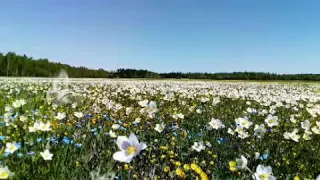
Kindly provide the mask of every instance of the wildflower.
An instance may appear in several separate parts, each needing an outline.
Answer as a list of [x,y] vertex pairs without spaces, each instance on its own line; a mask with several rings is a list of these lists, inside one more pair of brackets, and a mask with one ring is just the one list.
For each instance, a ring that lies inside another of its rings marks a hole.
[[161,124],[156,124],[156,127],[154,129],[160,133],[164,130],[165,126],[163,123]]
[[226,127],[225,126],[221,121],[221,120],[213,118],[212,118],[210,122],[209,121],[209,125],[214,129],[218,129]]
[[53,154],[52,155],[48,149],[44,150],[46,151],[40,152],[40,154],[44,160],[52,160]]
[[120,128],[120,125],[118,124],[113,124],[111,128],[115,130],[116,130]]
[[304,122],[301,122],[301,127],[305,130],[309,130],[311,126],[311,124],[309,120],[305,120]]
[[312,132],[308,131],[305,131],[303,135],[303,139],[306,140],[311,140],[311,136]]
[[237,171],[236,165],[237,165],[236,161],[230,161],[229,164],[229,170],[233,172]]
[[205,149],[205,147],[203,143],[204,142],[194,142],[194,145],[191,147],[198,152],[199,152]]
[[177,168],[175,172],[176,172],[176,175],[182,178],[186,175],[185,174],[181,168]]
[[183,169],[187,171],[189,171],[191,167],[190,166],[189,164],[184,164]]
[[237,123],[238,127],[239,126],[246,129],[250,129],[249,128],[253,123],[249,121],[250,120],[246,117],[242,118],[239,118],[234,121]]
[[227,132],[232,135],[234,135],[236,133],[230,128],[229,127]]
[[18,144],[15,142],[11,142],[13,143],[6,143],[6,147],[5,152],[12,154],[13,153],[17,150],[18,150]]
[[61,120],[65,118],[66,116],[66,115],[63,111],[63,113],[58,112],[56,117],[55,118],[59,120]]
[[74,115],[75,116],[78,118],[82,118],[84,116],[82,112],[75,112]]
[[279,122],[278,124],[278,117],[277,116],[269,115],[265,120],[265,121],[268,125],[269,127],[278,126]]
[[109,132],[110,137],[114,138],[117,137],[117,134],[111,130]]
[[297,142],[299,141],[300,135],[297,134],[298,130],[299,129],[294,129],[291,133],[285,132],[284,134],[284,138],[287,139],[291,139]]
[[259,166],[256,169],[256,171],[253,176],[253,179],[260,180],[275,180],[276,178],[270,174],[272,174],[272,168],[269,166],[265,167],[261,165],[257,165]]
[[316,134],[320,134],[320,126],[315,126],[311,129],[312,131],[313,132]]
[[124,136],[118,136],[117,141],[116,143],[119,148],[122,151],[117,152],[113,154],[113,159],[121,162],[125,162],[127,163],[131,162],[133,158],[139,154],[141,150],[143,150],[147,148],[147,146],[145,143],[141,142],[140,144],[135,134],[131,133],[129,137],[130,138],[128,138]]
[[12,174],[10,170],[9,170],[7,166],[3,167],[0,167],[0,179],[8,179],[11,174]]
[[169,172],[170,171],[170,167],[169,166],[165,166],[164,168],[164,172]]
[[149,101],[147,100],[142,100],[144,101],[139,101],[138,104],[142,107],[146,107]]
[[264,124],[257,125],[257,123],[254,128],[255,133],[253,134],[255,135],[259,138],[262,138],[264,135],[266,131]]
[[247,168],[248,160],[242,155],[241,154],[241,158],[236,158],[236,168],[240,170],[246,169]]

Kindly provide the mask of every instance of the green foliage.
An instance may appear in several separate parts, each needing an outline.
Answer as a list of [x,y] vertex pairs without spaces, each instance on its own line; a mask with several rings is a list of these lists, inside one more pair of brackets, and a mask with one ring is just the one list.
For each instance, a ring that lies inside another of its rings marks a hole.
[[180,72],[160,73],[152,72],[147,70],[125,69],[121,68],[115,71],[110,72],[103,69],[93,70],[82,66],[78,67],[74,67],[66,64],[57,63],[48,61],[48,59],[42,59],[34,60],[30,57],[18,55],[13,52],[9,52],[4,55],[0,52],[0,76],[17,76],[40,77],[53,77],[57,75],[61,69],[66,70],[69,76],[75,78],[152,78],[156,79],[161,78],[174,78],[179,79],[183,78],[188,79],[197,79],[220,80],[297,80],[316,81],[320,81],[320,74],[281,74],[258,72],[243,72],[221,73],[184,73]]

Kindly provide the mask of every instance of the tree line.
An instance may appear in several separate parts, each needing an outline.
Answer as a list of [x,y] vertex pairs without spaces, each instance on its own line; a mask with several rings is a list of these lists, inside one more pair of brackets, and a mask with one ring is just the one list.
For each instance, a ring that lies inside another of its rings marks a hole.
[[115,71],[107,71],[101,68],[97,70],[87,68],[82,66],[78,67],[70,66],[70,65],[53,62],[51,62],[47,59],[38,59],[36,60],[31,57],[27,57],[26,55],[18,55],[13,52],[9,52],[4,54],[0,52],[0,76],[13,76],[20,77],[18,76],[29,77],[54,77],[63,69],[68,73],[69,77],[78,78],[153,78],[157,79],[166,78],[191,79],[226,80],[297,80],[320,81],[320,74],[281,74],[258,72],[244,72],[222,73],[186,73],[178,72],[162,73],[158,73],[146,70],[128,69],[124,69],[122,68]]

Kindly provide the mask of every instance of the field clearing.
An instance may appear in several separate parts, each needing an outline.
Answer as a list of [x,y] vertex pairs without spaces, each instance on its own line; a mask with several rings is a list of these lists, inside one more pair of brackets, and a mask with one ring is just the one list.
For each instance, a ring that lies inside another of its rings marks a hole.
[[0,140],[1,144],[0,161],[0,179],[85,179],[125,179],[255,179],[259,180],[272,179],[316,179],[320,173],[320,83],[281,81],[274,82],[250,81],[217,81],[193,80],[107,79],[47,78],[10,78],[0,77]]

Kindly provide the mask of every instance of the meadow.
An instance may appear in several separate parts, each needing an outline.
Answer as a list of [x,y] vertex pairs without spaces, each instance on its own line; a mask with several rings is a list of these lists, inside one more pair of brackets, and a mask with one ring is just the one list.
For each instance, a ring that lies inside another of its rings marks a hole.
[[0,78],[0,179],[65,180],[74,179],[78,180],[133,179],[202,179],[252,179],[261,180],[284,179],[320,179],[320,104],[320,84],[312,83],[276,83],[242,82],[187,81],[100,79],[70,79],[61,78]]

